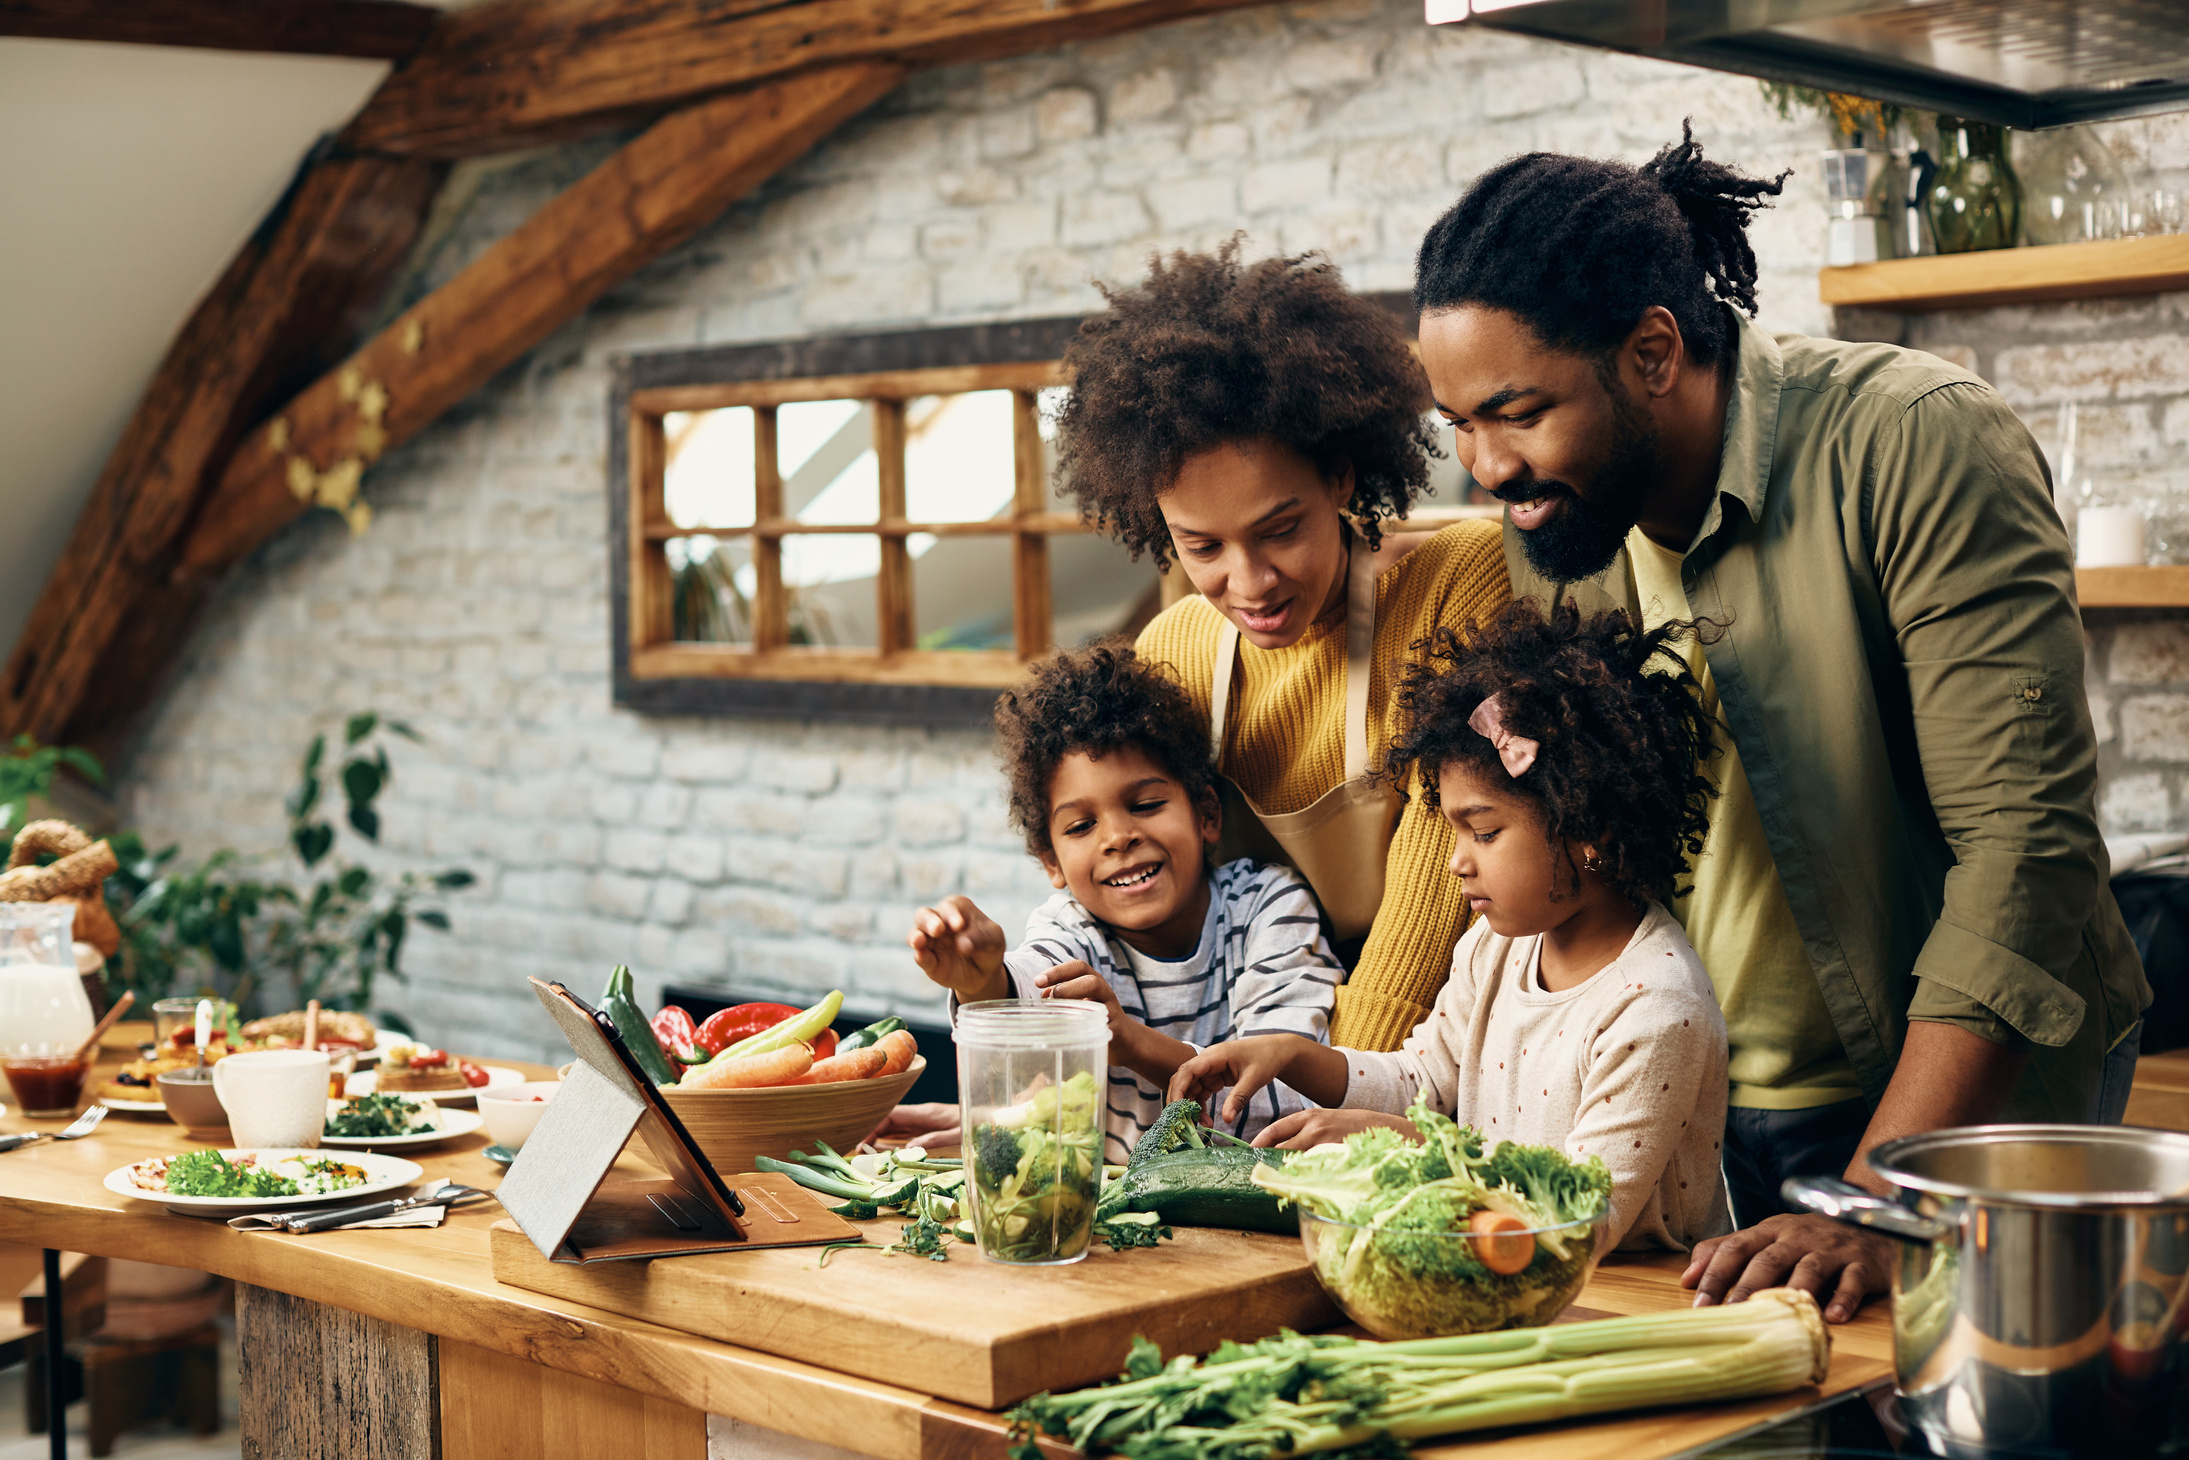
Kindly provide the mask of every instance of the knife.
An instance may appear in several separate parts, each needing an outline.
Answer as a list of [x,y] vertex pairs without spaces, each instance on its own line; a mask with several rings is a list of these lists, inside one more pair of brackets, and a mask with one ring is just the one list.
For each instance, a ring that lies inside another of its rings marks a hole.
[[460,1185],[450,1185],[429,1195],[396,1199],[283,1218],[279,1224],[287,1233],[300,1234],[326,1230],[430,1206],[452,1206],[476,1197],[488,1196],[488,1192]]

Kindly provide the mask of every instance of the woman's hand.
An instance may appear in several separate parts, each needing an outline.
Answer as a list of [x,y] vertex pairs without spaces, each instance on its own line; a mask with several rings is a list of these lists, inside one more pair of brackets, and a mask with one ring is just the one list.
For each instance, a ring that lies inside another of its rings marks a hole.
[[1348,1135],[1378,1127],[1392,1128],[1418,1143],[1420,1132],[1403,1118],[1373,1111],[1341,1108],[1298,1111],[1275,1121],[1258,1134],[1251,1143],[1255,1146],[1302,1150],[1321,1144],[1341,1142]]
[[942,1148],[961,1144],[961,1108],[953,1103],[899,1104],[866,1139],[871,1142],[890,1139]]
[[1000,926],[981,912],[969,898],[954,894],[934,906],[917,909],[907,941],[916,963],[932,981],[952,991],[962,1003],[1010,997],[1010,985],[1004,970],[1005,936]]

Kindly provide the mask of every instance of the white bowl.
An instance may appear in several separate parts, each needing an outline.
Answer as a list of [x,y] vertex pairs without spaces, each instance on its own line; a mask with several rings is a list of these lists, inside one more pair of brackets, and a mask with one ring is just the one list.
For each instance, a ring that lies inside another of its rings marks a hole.
[[557,1081],[535,1081],[490,1091],[482,1089],[477,1094],[477,1107],[494,1142],[514,1152],[520,1149],[532,1133],[559,1087]]

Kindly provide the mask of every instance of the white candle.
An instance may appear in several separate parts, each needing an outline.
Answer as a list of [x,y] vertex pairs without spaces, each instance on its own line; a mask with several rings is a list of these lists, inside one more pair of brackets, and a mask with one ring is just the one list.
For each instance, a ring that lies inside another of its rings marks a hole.
[[2146,563],[2145,520],[2141,511],[2135,508],[2086,506],[2078,513],[2078,534],[2077,567],[2141,566]]

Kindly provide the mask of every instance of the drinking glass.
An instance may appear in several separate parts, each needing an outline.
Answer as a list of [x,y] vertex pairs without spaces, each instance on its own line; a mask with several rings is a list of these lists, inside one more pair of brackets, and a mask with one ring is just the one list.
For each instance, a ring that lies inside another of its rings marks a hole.
[[1040,1265],[1077,1262],[1088,1250],[1101,1179],[1106,1099],[1107,1012],[1099,1002],[1000,1000],[963,1005],[957,1012],[954,1033],[959,1065],[965,1155],[975,1231],[982,1256],[993,1261]]
[[0,1047],[42,1044],[72,1052],[89,1036],[96,1020],[75,963],[72,938],[75,904],[0,902]]

